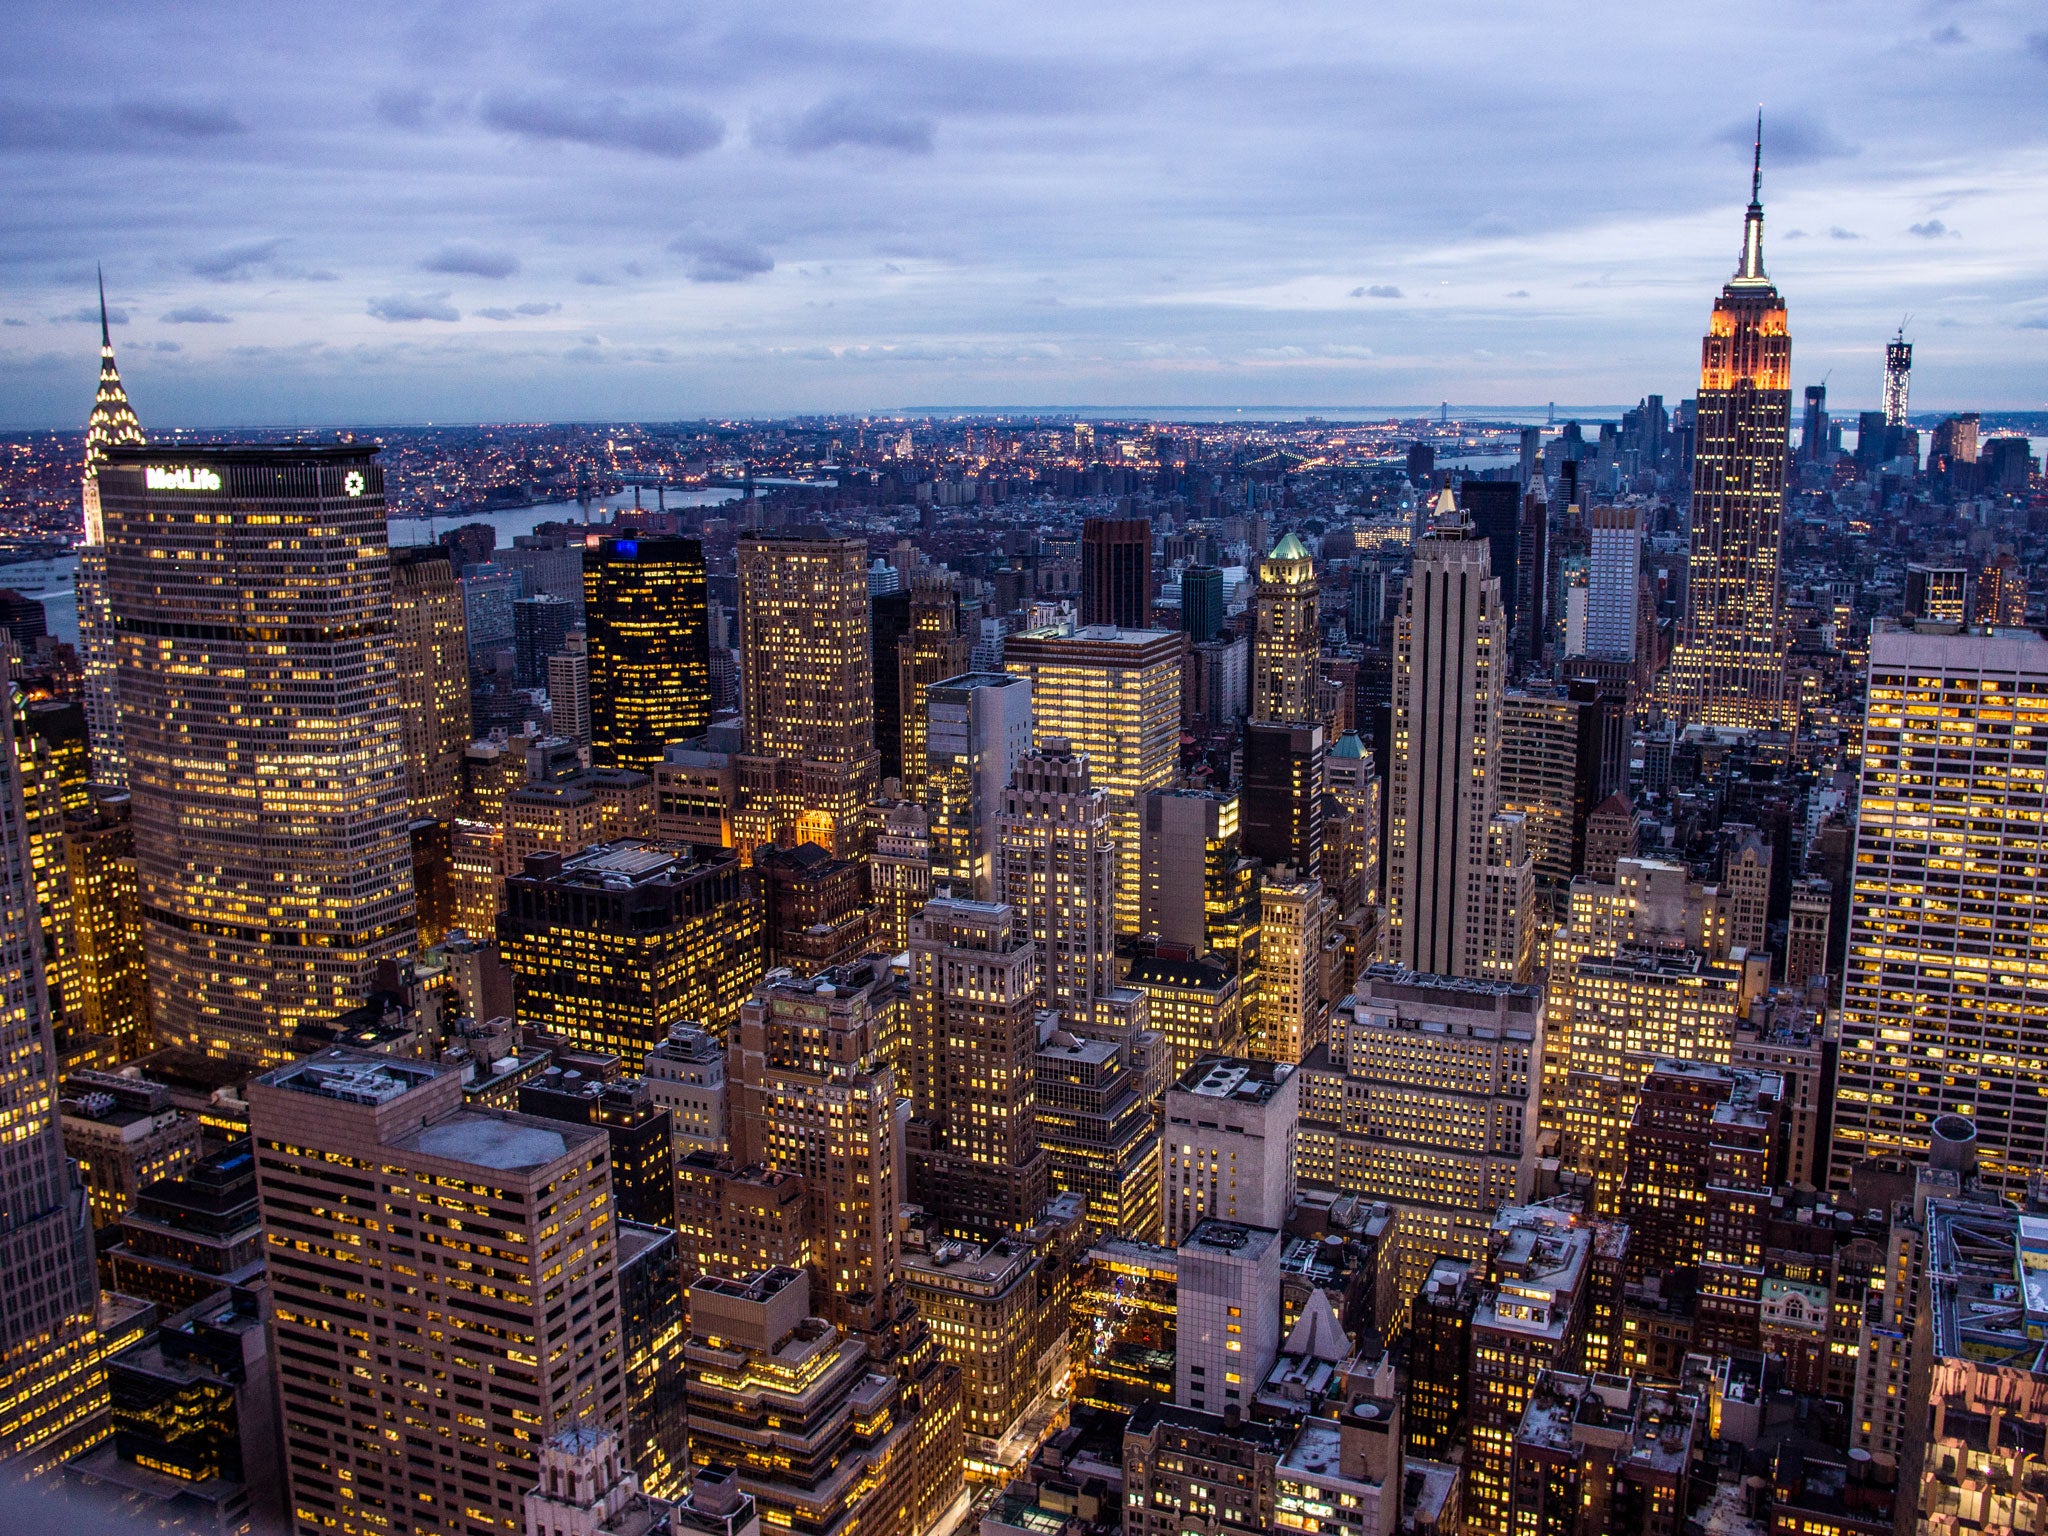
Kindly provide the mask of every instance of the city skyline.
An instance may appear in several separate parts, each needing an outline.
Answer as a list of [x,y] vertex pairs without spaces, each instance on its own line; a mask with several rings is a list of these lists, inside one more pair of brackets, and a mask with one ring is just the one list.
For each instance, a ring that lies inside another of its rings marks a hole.
[[[1762,99],[1778,271],[1802,302],[1801,383],[1827,375],[1841,404],[1877,403],[1880,344],[1911,314],[1921,405],[2036,409],[2044,351],[2035,91],[2048,38],[2019,6],[1884,9],[1850,29],[1824,12],[1727,17],[1752,40],[1740,77],[1685,68],[1694,30],[1591,15],[1572,33],[1539,16],[1469,8],[1447,22],[1307,13],[1285,30],[1214,15],[1166,28],[1147,16],[905,19],[838,10],[771,22],[719,12],[689,20],[510,12],[487,34],[450,15],[365,11],[358,36],[292,91],[249,83],[290,40],[256,11],[240,24],[112,13],[79,38],[31,18],[0,83],[22,103],[0,114],[0,159],[41,216],[34,239],[5,250],[0,423],[68,426],[92,264],[103,260],[129,382],[159,424],[621,418],[1101,403],[1219,408],[1438,400],[1627,399],[1648,384],[1682,394],[1696,294],[1724,273],[1756,99]],[[103,61],[141,46],[172,86],[94,88],[62,107],[30,98],[28,69],[110,78]],[[1455,26],[1483,41],[1448,72],[1439,42]],[[1548,51],[1574,56],[1571,70],[1524,69]]]

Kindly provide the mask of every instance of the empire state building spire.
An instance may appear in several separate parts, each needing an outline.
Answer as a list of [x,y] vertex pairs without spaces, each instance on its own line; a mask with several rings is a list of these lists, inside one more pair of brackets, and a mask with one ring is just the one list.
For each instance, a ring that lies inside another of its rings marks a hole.
[[1690,516],[1691,551],[1685,620],[1664,684],[1668,707],[1681,723],[1766,727],[1787,725],[1784,697],[1784,654],[1780,602],[1784,481],[1791,415],[1790,344],[1785,304],[1762,267],[1761,120],[1759,116],[1741,263],[1718,297],[1702,347]]

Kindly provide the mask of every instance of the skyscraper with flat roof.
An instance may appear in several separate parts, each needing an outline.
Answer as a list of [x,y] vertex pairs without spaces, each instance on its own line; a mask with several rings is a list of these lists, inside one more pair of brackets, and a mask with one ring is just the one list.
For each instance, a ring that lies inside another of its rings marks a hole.
[[379,963],[407,955],[417,942],[383,482],[374,444],[314,446],[215,445],[158,453],[140,447],[113,448],[98,478],[106,538],[110,609],[118,630],[118,680],[157,1037],[218,1055],[235,1049],[281,1060],[299,1023],[348,1012],[370,993]]
[[1149,627],[1152,599],[1151,586],[1152,524],[1148,518],[1086,518],[1082,538],[1082,623],[1136,630]]
[[932,879],[951,882],[957,895],[987,900],[993,890],[997,817],[1011,774],[1021,756],[1030,749],[1032,736],[1031,686],[1027,678],[1004,672],[982,672],[947,677],[922,689],[924,721],[921,797],[929,815]]
[[498,1536],[519,1526],[522,1496],[534,1483],[543,1445],[559,1431],[579,1424],[623,1432],[626,1399],[617,1286],[617,1228],[604,1130],[465,1105],[460,1069],[335,1048],[255,1079],[247,1089],[271,1287],[291,1510],[296,1529],[379,1536],[403,1526],[455,1536]]
[[860,811],[876,795],[880,757],[875,744],[874,685],[864,539],[834,537],[816,528],[750,533],[739,542],[738,563],[743,735],[738,770],[740,806],[734,833],[744,858],[786,829],[843,857],[855,853]]
[[1944,635],[1881,631],[1872,637],[1842,1019],[1831,1185],[1843,1187],[1864,1158],[1922,1158],[1939,1116],[1966,1116],[1975,1124],[1983,1179],[2001,1193],[2020,1194],[2030,1172],[2048,1166],[2048,1100],[2041,1091],[2048,1048],[2048,985],[2029,965],[2045,942],[2040,907],[2048,882],[2029,854],[2048,818],[2040,788],[2038,744],[2048,725],[2048,642],[2032,632]]
[[470,682],[462,589],[446,550],[439,546],[392,549],[392,605],[396,645],[396,670],[408,805],[411,816],[450,821],[459,809],[463,756],[472,738]]
[[[700,735],[711,719],[707,607],[703,549],[697,540],[675,537],[592,537],[583,551],[584,609],[592,755],[596,765],[653,772],[669,743]],[[530,660],[540,683],[548,659],[560,646],[536,647]],[[552,611],[557,630],[566,624],[567,604]]]

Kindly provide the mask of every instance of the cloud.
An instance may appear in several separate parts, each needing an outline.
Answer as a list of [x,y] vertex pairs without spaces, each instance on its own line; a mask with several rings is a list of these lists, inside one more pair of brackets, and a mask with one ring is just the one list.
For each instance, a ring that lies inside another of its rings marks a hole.
[[481,308],[471,311],[476,316],[496,321],[508,321],[522,317],[542,316],[558,312],[562,306],[558,303],[529,302],[510,307],[495,307]]
[[390,126],[412,131],[423,131],[427,126],[429,113],[433,105],[433,98],[427,91],[415,88],[387,88],[377,92],[373,104],[376,115]]
[[[1859,147],[1843,140],[1819,118],[1798,109],[1776,112],[1766,107],[1763,120],[1763,162],[1766,173],[1775,167],[1800,166],[1830,159],[1852,157],[1860,152]],[[1747,118],[1728,126],[1714,136],[1715,143],[1751,148],[1757,127],[1754,119]]]
[[489,251],[469,243],[457,243],[445,246],[421,260],[419,265],[422,270],[443,274],[475,276],[490,279],[505,279],[520,270],[520,261],[510,253]]
[[1509,292],[1506,296],[1510,298],[1518,298],[1525,299],[1530,297],[1529,291],[1525,289],[1520,289]]
[[612,286],[616,279],[595,270],[585,269],[576,273],[574,280],[577,284],[585,286]]
[[152,344],[152,350],[158,353],[175,353],[182,352],[183,348],[181,343],[170,340],[158,340]]
[[27,321],[14,317],[7,317],[0,321],[0,326],[24,328],[28,325]]
[[249,277],[253,268],[270,266],[286,242],[282,237],[263,241],[245,243],[227,247],[187,261],[187,268],[196,275],[216,281],[231,281]]
[[1936,29],[1930,34],[1929,41],[1937,45],[1957,45],[1968,41],[1960,27],[1954,24],[1948,24]]
[[173,324],[225,324],[231,321],[230,316],[202,305],[189,305],[173,309],[160,316],[161,322]]
[[[96,305],[87,305],[67,314],[53,317],[53,320],[98,324],[102,314]],[[127,325],[130,320],[129,312],[118,306],[106,309],[106,321],[115,326]]]
[[801,156],[840,147],[870,148],[908,154],[928,154],[933,150],[934,126],[929,118],[905,116],[850,96],[840,95],[826,99],[794,118],[764,120],[754,126],[754,142]]
[[1399,299],[1403,297],[1402,290],[1397,286],[1389,284],[1376,284],[1354,288],[1349,292],[1349,297],[1356,298],[1366,297],[1384,299]]
[[369,300],[367,312],[373,317],[391,323],[426,321],[454,322],[460,320],[460,313],[448,303],[449,293],[443,292],[419,296],[399,294]]
[[2038,32],[2027,35],[2026,43],[2028,50],[2038,59],[2048,62],[2048,32]]
[[1838,241],[1857,241],[1866,238],[1858,232],[1837,225],[1830,227],[1828,232],[1829,238]]
[[481,117],[492,128],[529,140],[625,149],[662,158],[687,159],[718,147],[724,141],[725,123],[717,116],[685,103],[653,108],[630,108],[616,97],[593,102],[566,94],[553,97],[501,94],[486,98]]
[[774,270],[774,261],[771,255],[759,246],[745,240],[703,235],[684,235],[670,242],[669,250],[692,259],[687,273],[693,283],[737,282]]
[[[2048,313],[2029,317],[2016,322],[2018,329],[2048,330]],[[13,324],[18,322],[8,321]]]
[[1909,233],[1922,238],[1937,239],[1960,233],[1952,230],[1940,219],[1931,219],[1924,222],[1909,226]]
[[115,114],[127,126],[171,138],[190,140],[206,140],[247,133],[247,127],[224,105],[185,102],[166,99],[140,99],[120,103]]

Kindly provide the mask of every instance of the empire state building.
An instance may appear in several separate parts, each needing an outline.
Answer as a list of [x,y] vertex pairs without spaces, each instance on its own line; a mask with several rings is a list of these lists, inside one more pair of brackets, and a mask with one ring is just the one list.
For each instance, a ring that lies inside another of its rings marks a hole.
[[1703,344],[1697,418],[1687,613],[1666,681],[1668,705],[1681,724],[1774,727],[1784,724],[1784,650],[1779,622],[1785,477],[1792,412],[1786,306],[1763,268],[1759,122],[1756,157],[1739,268],[1720,293]]

